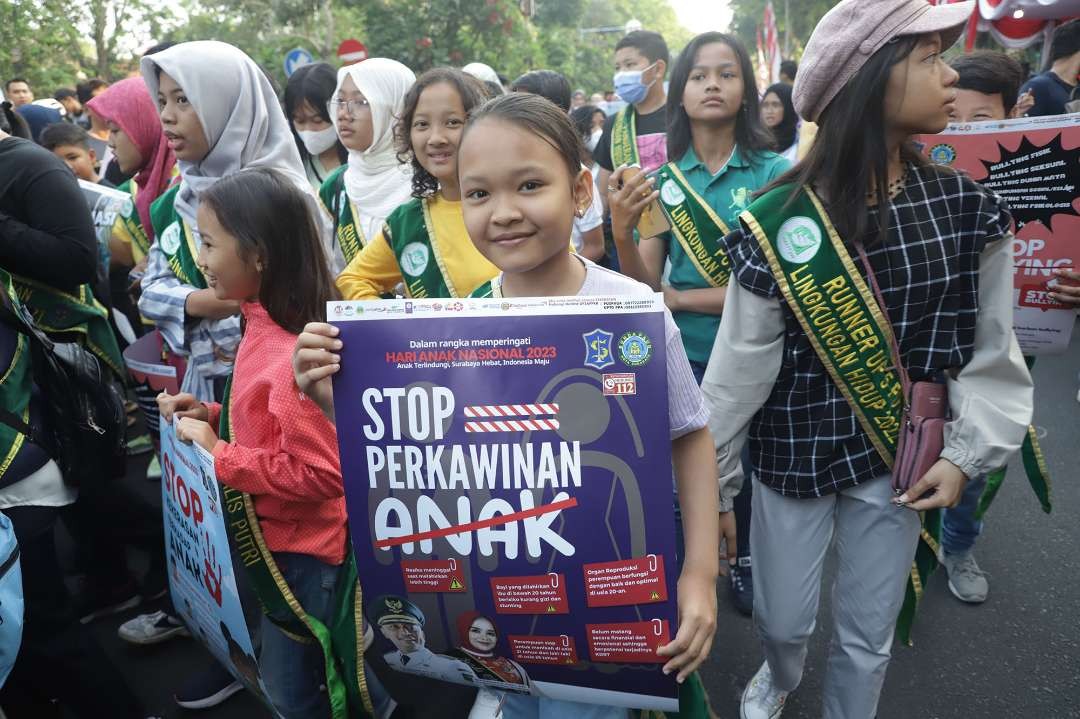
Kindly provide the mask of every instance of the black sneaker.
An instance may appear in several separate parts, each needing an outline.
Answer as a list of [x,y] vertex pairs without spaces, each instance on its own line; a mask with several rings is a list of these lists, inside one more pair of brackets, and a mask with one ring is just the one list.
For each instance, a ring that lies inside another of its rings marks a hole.
[[737,564],[729,566],[730,594],[735,607],[742,615],[753,616],[753,582],[751,562],[751,557],[738,557]]
[[189,709],[204,709],[216,706],[224,702],[233,695],[241,691],[244,687],[221,665],[216,661],[197,674],[190,676],[182,689],[173,696],[179,706]]
[[110,586],[102,586],[89,582],[85,584],[81,592],[82,600],[76,609],[80,624],[88,624],[98,619],[120,613],[139,605],[142,600],[134,581],[130,579],[122,584]]

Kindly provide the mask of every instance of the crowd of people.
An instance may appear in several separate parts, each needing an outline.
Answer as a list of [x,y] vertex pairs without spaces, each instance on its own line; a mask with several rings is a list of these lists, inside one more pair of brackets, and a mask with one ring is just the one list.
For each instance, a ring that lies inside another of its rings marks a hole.
[[[154,451],[159,411],[181,438],[211,452],[220,484],[251,496],[266,544],[290,591],[309,616],[329,624],[334,590],[347,574],[349,539],[331,384],[346,348],[325,316],[329,300],[663,294],[679,566],[677,635],[659,651],[681,685],[709,658],[717,628],[717,578],[726,574],[730,600],[755,622],[765,661],[747,670],[742,719],[775,719],[800,681],[818,611],[824,558],[832,543],[839,558],[822,717],[874,718],[925,510],[945,509],[940,555],[952,593],[965,602],[985,601],[989,586],[971,551],[983,526],[974,512],[987,475],[1006,464],[1025,436],[1033,411],[1032,381],[1012,331],[1012,220],[1005,200],[962,174],[930,164],[908,140],[960,123],[1065,112],[1080,77],[1080,21],[1056,29],[1049,70],[1030,79],[1005,53],[981,52],[942,59],[966,25],[973,2],[930,7],[924,0],[842,0],[817,24],[799,64],[784,62],[780,82],[758,90],[750,54],[737,38],[716,31],[699,34],[674,58],[657,32],[631,31],[614,48],[614,93],[587,95],[554,70],[537,69],[508,82],[484,64],[415,71],[390,58],[373,58],[337,69],[320,62],[295,70],[282,92],[243,50],[215,40],[153,46],[141,59],[139,75],[111,84],[92,79],[41,103],[23,78],[8,80],[0,122],[0,397],[0,502],[21,547],[26,630],[0,702],[8,717],[50,716],[58,704],[75,716],[145,717],[147,713],[88,631],[89,622],[159,600],[165,604],[120,625],[124,641],[153,645],[188,633],[170,602],[160,513],[114,481],[113,450],[94,443],[74,481],[56,446],[80,431],[46,378],[49,346],[31,341],[28,325],[83,349],[101,368],[100,381],[135,393],[118,353],[129,341],[114,317],[161,339],[163,358],[183,376],[178,395],[142,393],[146,434],[125,451]],[[853,336],[899,359],[867,368],[895,384],[876,409],[900,414],[909,381],[946,387],[951,412],[940,457],[910,486],[895,486],[896,432],[877,431],[833,364],[829,308],[859,301],[869,322]],[[449,686],[440,696],[388,692],[397,678],[385,657],[366,654],[359,670],[378,716],[628,717],[627,709]],[[323,645],[299,641],[255,588],[241,585],[264,685],[282,717],[329,717]],[[218,705],[243,687],[225,668],[209,661],[176,686],[176,702],[192,710]],[[131,195],[105,247],[100,246],[76,178]],[[59,520],[74,539],[84,590],[70,598],[54,539]],[[814,250],[839,262],[850,289],[807,283]],[[649,235],[642,216],[659,201],[685,208],[688,221]],[[1080,272],[1058,269],[1053,298],[1080,307]],[[151,558],[142,577],[126,564],[126,546]],[[489,645],[460,636],[474,665]],[[390,618],[413,633],[424,621],[398,612]],[[116,422],[139,425],[136,402]],[[390,619],[374,614],[368,620],[388,632]]]

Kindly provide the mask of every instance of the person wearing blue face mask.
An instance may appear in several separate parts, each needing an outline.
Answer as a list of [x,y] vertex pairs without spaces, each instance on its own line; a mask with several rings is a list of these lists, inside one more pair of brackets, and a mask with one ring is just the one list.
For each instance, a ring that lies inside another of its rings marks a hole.
[[668,46],[660,34],[649,31],[636,31],[628,34],[617,43],[614,56],[615,74],[613,80],[615,91],[627,106],[606,120],[603,133],[593,155],[600,167],[598,182],[606,208],[607,200],[605,191],[611,173],[620,165],[638,164],[646,172],[651,172],[666,163],[666,127],[667,123],[665,77],[669,61]]

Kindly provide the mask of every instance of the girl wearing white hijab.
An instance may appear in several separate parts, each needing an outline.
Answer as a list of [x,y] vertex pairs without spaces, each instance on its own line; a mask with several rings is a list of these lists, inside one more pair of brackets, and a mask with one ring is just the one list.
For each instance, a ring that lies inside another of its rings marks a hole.
[[339,69],[336,89],[330,104],[330,115],[342,143],[349,151],[348,163],[330,174],[318,192],[334,223],[336,244],[341,248],[346,265],[380,232],[386,219],[395,208],[409,200],[411,192],[412,168],[399,160],[395,147],[394,124],[402,114],[405,95],[415,81],[415,74],[404,65],[392,59],[374,58]]
[[140,312],[156,323],[170,351],[187,358],[188,366],[181,389],[207,402],[219,397],[232,366],[240,336],[239,303],[217,299],[197,263],[200,242],[196,217],[200,193],[221,178],[248,167],[271,167],[285,175],[310,196],[317,223],[322,227],[329,255],[336,258],[335,272],[345,264],[333,242],[329,224],[306,178],[290,129],[270,82],[252,59],[235,47],[215,40],[183,43],[142,59],[141,71],[152,98],[157,100],[164,133],[177,158],[182,181],[155,201],[150,210],[156,239],[150,250],[139,303]]

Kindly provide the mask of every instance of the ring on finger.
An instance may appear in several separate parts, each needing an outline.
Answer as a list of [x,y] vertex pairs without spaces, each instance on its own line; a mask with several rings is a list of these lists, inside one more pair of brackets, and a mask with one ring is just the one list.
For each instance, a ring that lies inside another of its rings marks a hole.
[[607,188],[608,193],[614,193],[618,191],[618,188],[609,184]]

